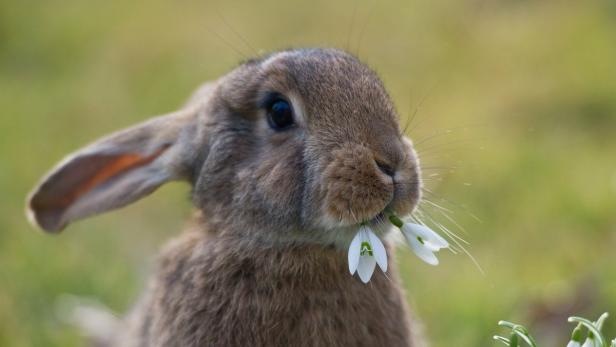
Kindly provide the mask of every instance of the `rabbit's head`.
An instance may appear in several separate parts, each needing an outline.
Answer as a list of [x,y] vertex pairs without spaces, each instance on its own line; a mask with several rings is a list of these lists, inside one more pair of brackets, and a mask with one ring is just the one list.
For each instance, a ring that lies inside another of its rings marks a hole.
[[420,183],[418,160],[410,140],[401,133],[394,107],[378,76],[353,56],[334,49],[308,49],[278,52],[262,59],[247,61],[225,76],[199,90],[185,107],[175,113],[157,118],[99,140],[65,159],[41,182],[28,199],[28,211],[32,221],[47,231],[60,231],[71,221],[126,205],[150,193],[163,183],[172,180],[184,180],[191,183],[194,204],[203,214],[211,230],[277,238],[302,239],[325,243],[348,238],[352,229],[362,222],[375,223],[388,208],[402,215],[411,213],[420,198]]

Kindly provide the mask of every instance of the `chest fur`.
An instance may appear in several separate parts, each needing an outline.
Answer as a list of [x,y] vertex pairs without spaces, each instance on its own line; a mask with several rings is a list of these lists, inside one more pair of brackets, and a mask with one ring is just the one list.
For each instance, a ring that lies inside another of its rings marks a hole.
[[222,240],[198,238],[175,244],[163,256],[149,306],[147,324],[141,329],[151,345],[170,346],[361,346],[411,346],[409,324],[403,298],[398,286],[395,269],[391,269],[387,277],[378,272],[367,286],[349,275],[344,252],[313,246],[265,247],[261,248],[252,246],[250,252],[234,246],[229,248]]

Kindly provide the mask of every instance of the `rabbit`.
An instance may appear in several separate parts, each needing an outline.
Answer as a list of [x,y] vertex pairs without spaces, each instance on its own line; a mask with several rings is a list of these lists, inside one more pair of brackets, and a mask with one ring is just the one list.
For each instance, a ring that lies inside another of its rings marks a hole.
[[[401,215],[411,214],[422,197],[419,160],[412,143],[401,131],[394,105],[377,74],[352,54],[333,48],[289,49],[243,62],[223,77],[203,85],[179,111],[152,119],[96,141],[62,160],[28,196],[27,213],[31,222],[47,232],[58,233],[73,221],[128,205],[149,194],[168,181],[188,181],[196,215],[190,228],[162,248],[153,277],[140,300],[106,339],[107,346],[424,346],[419,327],[411,316],[392,256],[393,246],[386,236],[390,233],[381,221],[387,208]],[[361,222],[370,224],[384,240],[391,262],[387,273],[376,272],[367,285],[348,273],[347,248]]]

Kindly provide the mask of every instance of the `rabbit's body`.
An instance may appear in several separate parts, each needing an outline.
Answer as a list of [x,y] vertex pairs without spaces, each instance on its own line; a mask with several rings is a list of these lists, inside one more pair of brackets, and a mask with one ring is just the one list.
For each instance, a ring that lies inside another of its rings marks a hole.
[[335,49],[310,49],[278,52],[262,59],[248,61],[221,78],[200,88],[185,107],[174,113],[154,119],[102,139],[66,158],[37,187],[28,201],[28,215],[34,223],[48,231],[59,231],[72,221],[123,206],[149,194],[166,181],[183,180],[191,185],[193,202],[201,218],[195,229],[170,244],[164,251],[154,278],[142,299],[113,340],[112,345],[131,346],[419,346],[413,336],[417,330],[408,317],[395,266],[390,266],[386,275],[377,271],[367,285],[350,275],[346,251],[361,222],[373,226],[381,237],[388,232],[379,227],[385,210],[404,215],[412,212],[420,198],[419,163],[411,142],[401,132],[393,105],[377,75],[354,57]]
[[192,231],[167,246],[161,257],[159,268],[149,292],[131,317],[133,326],[126,332],[134,336],[122,336],[120,346],[413,346],[403,297],[394,271],[387,277],[381,274],[375,275],[368,286],[349,278],[345,252],[329,247],[305,245],[270,246],[231,237],[222,237],[198,231]]

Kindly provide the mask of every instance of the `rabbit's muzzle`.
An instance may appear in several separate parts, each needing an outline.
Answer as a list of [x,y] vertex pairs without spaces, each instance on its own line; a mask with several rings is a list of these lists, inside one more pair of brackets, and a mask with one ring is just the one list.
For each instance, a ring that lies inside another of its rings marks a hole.
[[326,167],[323,174],[324,184],[324,210],[329,220],[335,220],[342,224],[354,224],[373,219],[381,213],[386,208],[391,208],[401,214],[406,214],[411,212],[419,200],[420,185],[418,167],[414,158],[414,153],[410,147],[406,159],[394,165],[379,160],[373,151],[366,146],[359,144],[345,144],[332,152],[332,160]]

